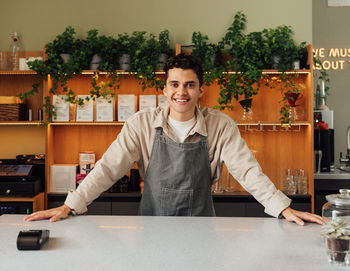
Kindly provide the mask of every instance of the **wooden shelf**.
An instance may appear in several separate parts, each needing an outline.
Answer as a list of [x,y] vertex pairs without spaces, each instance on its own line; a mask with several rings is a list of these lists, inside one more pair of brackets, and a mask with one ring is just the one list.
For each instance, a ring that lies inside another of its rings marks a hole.
[[43,124],[42,122],[38,121],[0,121],[0,126],[42,126]]
[[53,122],[48,125],[51,126],[82,126],[86,125],[91,126],[123,126],[124,124],[124,122],[117,121],[109,122],[77,122],[71,121],[73,122]]
[[30,70],[0,70],[0,75],[35,75],[38,74],[34,71]]
[[[101,75],[105,75],[109,73],[107,71],[91,70],[83,70],[81,74],[84,75],[92,75],[97,72]],[[119,70],[116,71],[118,75],[130,75],[137,74],[137,72],[130,72]],[[166,73],[163,71],[157,71],[153,74],[163,75]]]
[[44,201],[45,195],[44,197],[44,192],[42,192],[32,197],[0,197],[0,202],[32,202],[33,204],[33,212],[44,210]]

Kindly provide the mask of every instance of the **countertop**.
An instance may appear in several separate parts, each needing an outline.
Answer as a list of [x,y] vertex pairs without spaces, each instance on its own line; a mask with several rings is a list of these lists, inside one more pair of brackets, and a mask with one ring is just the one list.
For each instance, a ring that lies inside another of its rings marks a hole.
[[[325,248],[320,236],[320,225],[314,224],[307,224],[303,227],[282,219],[268,218],[242,218],[204,217],[153,217],[131,216],[76,216],[59,222],[51,223],[46,220],[31,222],[26,222],[23,215],[2,215],[0,219],[0,270],[15,270],[133,270],[151,271],[158,270],[189,270],[193,271],[200,270],[285,270],[339,270],[327,262]],[[30,229],[50,229],[50,240],[40,251],[18,251],[16,247],[16,241],[19,231]]]
[[339,169],[335,169],[335,171],[331,172],[314,173],[314,179],[338,179],[336,180],[343,179],[349,179],[350,181],[350,173]]

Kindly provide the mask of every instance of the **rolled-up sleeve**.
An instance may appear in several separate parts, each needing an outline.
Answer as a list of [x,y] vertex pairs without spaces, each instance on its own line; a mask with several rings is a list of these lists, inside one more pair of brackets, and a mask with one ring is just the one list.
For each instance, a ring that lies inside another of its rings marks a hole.
[[277,218],[281,212],[290,205],[291,201],[286,195],[276,188],[272,182],[262,171],[262,169],[249,149],[241,136],[237,125],[232,121],[227,126],[222,135],[223,136],[221,144],[221,158],[227,167],[231,175],[243,186],[245,190],[253,195],[253,197],[265,207],[265,213],[266,213]]
[[118,136],[109,147],[102,157],[96,164],[94,168],[86,177],[76,190],[69,192],[65,201],[65,204],[72,209],[78,214],[81,214],[87,211],[87,206],[103,192],[110,188],[114,183],[124,176],[127,171],[134,165],[134,163],[140,159],[140,142],[133,126],[127,122],[126,122]]

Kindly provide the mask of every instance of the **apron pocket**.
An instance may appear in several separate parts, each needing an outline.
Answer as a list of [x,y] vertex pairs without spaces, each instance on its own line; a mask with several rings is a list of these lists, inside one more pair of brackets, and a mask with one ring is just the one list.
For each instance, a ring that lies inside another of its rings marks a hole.
[[162,188],[162,192],[160,205],[161,209],[161,216],[191,216],[192,212],[193,190],[181,190],[166,188]]

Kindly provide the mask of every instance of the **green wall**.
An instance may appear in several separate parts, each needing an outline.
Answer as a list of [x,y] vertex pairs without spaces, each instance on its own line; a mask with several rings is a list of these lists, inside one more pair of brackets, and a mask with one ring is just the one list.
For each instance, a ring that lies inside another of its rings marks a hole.
[[164,29],[169,29],[171,36],[171,41],[173,45],[177,43],[190,44],[193,31],[200,31],[208,35],[213,42],[219,40],[233,21],[233,14],[241,9],[248,16],[248,31],[260,30],[267,27],[273,27],[284,24],[292,26],[295,31],[295,37],[297,41],[312,42],[312,0],[220,0],[216,1],[208,0],[131,0],[127,1],[109,0],[55,0],[13,0],[11,1],[2,1],[0,12],[0,50],[8,50],[11,32],[16,31],[21,34],[24,49],[28,51],[33,50],[42,50],[43,46],[64,30],[67,25],[72,25],[80,37],[85,37],[86,32],[90,29],[95,28],[99,30],[101,34],[112,35],[139,30],[157,33]]
[[[275,27],[283,24],[292,26],[295,33],[295,38],[298,42],[305,41],[311,44],[312,38],[312,0],[306,0],[205,0],[179,0],[175,1],[163,0],[131,0],[127,1],[109,0],[35,0],[31,1],[25,0],[2,0],[0,11],[0,50],[7,51],[11,42],[11,33],[17,31],[21,36],[23,49],[27,51],[42,51],[45,44],[53,40],[57,34],[62,33],[67,25],[72,25],[76,30],[79,37],[85,37],[87,31],[94,28],[98,29],[102,34],[115,36],[119,33],[144,30],[150,32],[157,33],[166,28],[170,31],[172,47],[177,43],[186,44],[191,44],[191,38],[193,31],[199,31],[208,35],[213,42],[219,41],[232,22],[234,13],[241,10],[248,16],[248,32],[259,31],[264,28]],[[43,139],[45,137],[44,130],[40,130],[42,134],[30,133],[30,150],[22,146],[18,148],[5,148],[7,141],[0,145],[0,158],[14,158],[17,153],[43,153],[45,146]],[[17,142],[28,142],[28,133],[22,133],[22,138],[15,138]],[[12,128],[0,130],[1,135],[5,137],[13,132]]]
[[[328,7],[327,0],[313,0],[313,40],[314,48],[350,48],[350,30],[349,25],[350,11],[350,7]],[[328,71],[330,79],[330,95],[327,100],[327,105],[334,111],[335,133],[335,161],[336,165],[339,165],[339,153],[343,151],[343,157],[346,153],[346,130],[350,122],[350,64],[346,63],[343,70],[330,70]]]

